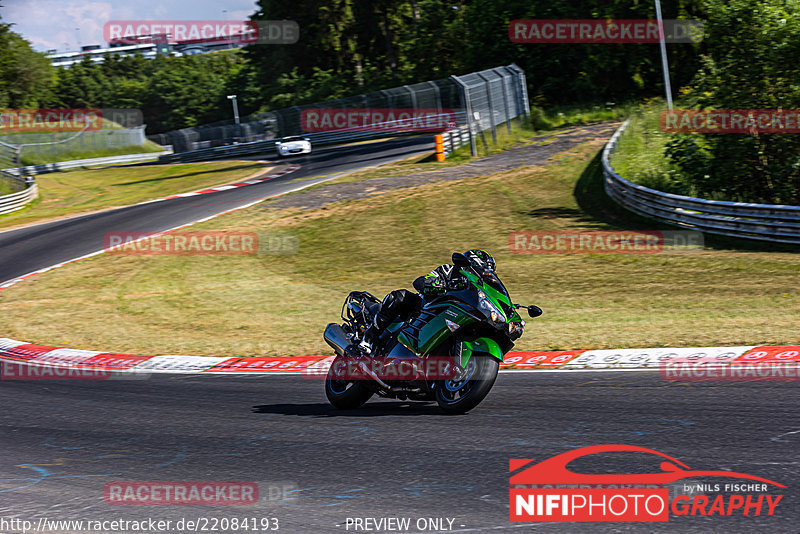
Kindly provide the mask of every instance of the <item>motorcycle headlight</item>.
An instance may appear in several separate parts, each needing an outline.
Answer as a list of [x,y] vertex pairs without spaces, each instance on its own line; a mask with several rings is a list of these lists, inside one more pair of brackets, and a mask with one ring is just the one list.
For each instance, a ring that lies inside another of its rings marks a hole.
[[479,304],[480,308],[488,312],[490,317],[493,322],[497,323],[501,322],[504,323],[506,322],[506,318],[502,311],[495,306],[486,296],[483,292],[479,291]]

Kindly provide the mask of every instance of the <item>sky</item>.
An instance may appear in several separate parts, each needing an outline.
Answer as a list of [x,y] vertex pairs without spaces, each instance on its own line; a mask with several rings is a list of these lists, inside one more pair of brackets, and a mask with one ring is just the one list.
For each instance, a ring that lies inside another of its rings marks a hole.
[[0,0],[0,16],[5,23],[14,23],[12,30],[31,42],[35,50],[43,52],[54,48],[60,52],[78,50],[80,45],[106,44],[103,38],[103,25],[109,20],[246,20],[256,9],[255,0]]

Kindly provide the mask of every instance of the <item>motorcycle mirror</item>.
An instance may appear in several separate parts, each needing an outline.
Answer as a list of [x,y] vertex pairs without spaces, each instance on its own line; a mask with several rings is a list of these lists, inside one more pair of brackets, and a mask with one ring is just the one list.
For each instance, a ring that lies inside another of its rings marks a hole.
[[452,261],[455,266],[466,267],[470,266],[470,261],[462,254],[455,251],[452,255]]
[[537,306],[531,305],[527,307],[528,311],[528,315],[533,318],[541,316],[543,314],[543,310],[539,307]]

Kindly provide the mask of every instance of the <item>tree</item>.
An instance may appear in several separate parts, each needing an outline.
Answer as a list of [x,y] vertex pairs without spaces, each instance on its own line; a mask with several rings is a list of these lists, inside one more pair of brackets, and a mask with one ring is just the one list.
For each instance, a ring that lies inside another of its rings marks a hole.
[[[800,56],[800,0],[709,0],[708,49],[690,95],[696,107],[702,109],[800,109],[800,65],[797,60]],[[667,154],[681,169],[698,194],[739,201],[800,204],[800,139],[797,134],[754,133],[750,134],[695,134],[678,136],[669,145]]]
[[19,35],[11,30],[12,25],[0,22],[0,107],[12,107],[16,108],[31,107],[37,107],[46,103],[50,99],[53,72],[49,61],[45,55],[34,51],[28,42]]

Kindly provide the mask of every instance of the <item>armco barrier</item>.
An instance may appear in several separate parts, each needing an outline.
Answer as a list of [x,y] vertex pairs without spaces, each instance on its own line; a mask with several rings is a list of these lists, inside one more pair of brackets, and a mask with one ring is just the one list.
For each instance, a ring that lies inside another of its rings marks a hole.
[[[329,356],[267,357],[209,357],[178,355],[159,355],[145,356],[42,346],[0,337],[0,361],[24,363],[37,366],[55,366],[60,368],[101,370],[111,372],[165,373],[260,374],[300,374],[312,369],[315,374],[325,372],[333,357]],[[707,362],[723,366],[727,365],[800,364],[800,346],[738,346],[732,347],[678,348],[510,352],[501,366],[504,371],[591,370],[656,370],[663,361],[670,359]]]
[[30,202],[37,198],[38,192],[38,185],[34,182],[26,184],[25,190],[7,195],[0,196],[0,214],[6,214],[21,209]]
[[603,151],[602,157],[605,191],[614,200],[623,207],[642,216],[669,224],[715,234],[773,242],[800,244],[800,206],[775,205],[708,200],[666,193],[635,184],[625,179],[615,172],[609,161],[620,137],[628,125],[627,120],[615,133]]
[[469,126],[461,126],[461,127],[453,129],[443,133],[444,151],[446,156],[450,154],[460,147],[465,145],[470,142],[470,137]]
[[160,152],[123,155],[56,162],[1,170],[8,175],[20,176],[41,174],[63,170],[99,165],[109,165],[121,163],[132,163],[155,159],[163,155],[170,154],[169,150]]

